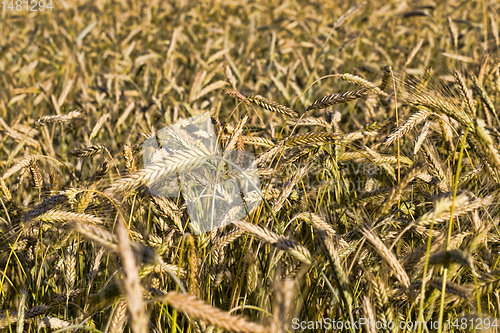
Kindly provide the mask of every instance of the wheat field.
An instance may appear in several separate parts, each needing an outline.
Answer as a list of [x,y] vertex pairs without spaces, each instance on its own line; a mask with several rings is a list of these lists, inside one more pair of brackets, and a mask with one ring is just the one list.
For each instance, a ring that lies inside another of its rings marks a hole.
[[[500,323],[500,205],[500,122],[496,109],[500,104],[500,4],[494,1],[311,1],[105,1],[6,1],[2,5],[0,28],[0,329],[5,332],[272,332],[498,332]],[[217,227],[200,223],[217,210]]]

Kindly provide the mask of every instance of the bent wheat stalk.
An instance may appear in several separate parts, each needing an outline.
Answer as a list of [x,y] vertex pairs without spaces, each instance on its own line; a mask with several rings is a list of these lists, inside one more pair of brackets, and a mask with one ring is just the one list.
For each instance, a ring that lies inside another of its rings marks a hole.
[[194,295],[182,294],[172,291],[161,297],[153,298],[153,301],[167,303],[174,308],[186,314],[210,323],[226,330],[245,333],[263,333],[268,331],[264,326],[254,323],[249,322],[241,317],[235,316],[221,310],[205,303],[204,301],[198,300]]

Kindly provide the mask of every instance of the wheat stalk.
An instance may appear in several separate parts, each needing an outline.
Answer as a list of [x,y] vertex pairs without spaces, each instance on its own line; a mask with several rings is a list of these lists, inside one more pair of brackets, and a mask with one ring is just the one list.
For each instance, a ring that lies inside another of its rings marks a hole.
[[239,91],[226,88],[225,89],[224,87],[223,92],[229,96],[236,98],[248,105],[250,105],[250,101],[242,94]]
[[288,317],[291,317],[292,303],[294,297],[295,291],[295,283],[293,279],[288,278],[281,284],[277,290],[274,309],[273,316],[270,327],[270,332],[273,333],[287,332],[289,329],[289,324]]
[[23,332],[25,317],[25,310],[26,300],[28,292],[26,288],[23,288],[20,293],[20,298],[17,316],[17,324],[16,331],[17,333],[21,333]]
[[444,191],[446,192],[448,191],[448,187],[445,181],[447,180],[445,173],[441,166],[442,164],[438,159],[435,152],[433,147],[426,143],[424,143],[423,146],[423,152],[426,158],[429,163],[431,175],[435,176],[436,177],[440,180],[444,182],[444,187],[445,185]]
[[36,161],[35,160],[31,160],[29,165],[29,169],[32,176],[33,182],[36,188],[40,191],[43,185],[43,177],[40,169]]
[[459,90],[462,97],[465,101],[465,103],[469,112],[472,116],[475,116],[477,111],[476,110],[472,96],[472,92],[467,86],[465,80],[461,74],[456,69],[453,73],[456,81],[459,87]]
[[56,317],[42,317],[39,322],[38,327],[39,332],[42,328],[49,327],[52,329],[59,329],[68,327],[72,324],[70,322],[60,319]]
[[[495,271],[489,272],[484,273],[478,280],[477,282],[479,287],[478,288],[478,294],[483,295],[491,293],[499,288],[500,288],[500,269],[496,269]],[[471,285],[471,288],[474,288],[474,285]]]
[[472,78],[473,88],[478,95],[479,95],[482,102],[489,112],[493,113],[498,123],[499,122],[500,124],[500,121],[497,114],[496,109],[493,103],[481,84],[478,81],[475,75],[472,75]]
[[[454,295],[466,300],[470,300],[472,297],[473,293],[471,289],[465,286],[460,285],[451,281],[446,281],[445,292]],[[438,290],[442,290],[442,279],[433,279],[428,282],[428,284]]]
[[68,201],[67,191],[62,191],[57,194],[46,199],[41,203],[36,206],[31,210],[26,213],[22,218],[22,221],[25,222],[29,221],[50,210],[56,206],[64,203]]
[[43,221],[50,222],[70,222],[70,221],[78,223],[103,224],[103,221],[99,218],[93,215],[81,213],[77,213],[66,211],[53,210],[49,210],[37,216],[38,219]]
[[89,142],[92,141],[93,138],[96,137],[99,131],[111,115],[110,113],[106,113],[100,117],[93,128],[89,137]]
[[149,319],[145,312],[145,306],[142,294],[142,288],[140,284],[139,276],[135,261],[134,255],[132,251],[128,234],[122,219],[119,219],[117,227],[118,248],[122,261],[123,268],[125,275],[122,281],[124,286],[125,296],[127,303],[130,316],[130,325],[135,333],[145,333],[148,331],[147,326]]
[[366,238],[374,247],[381,256],[388,264],[390,266],[401,285],[404,289],[408,289],[410,285],[410,280],[406,272],[403,268],[401,264],[397,259],[393,252],[388,249],[379,237],[372,232],[367,226],[364,225],[360,227],[361,231]]
[[354,91],[349,91],[342,93],[338,93],[330,95],[325,96],[317,100],[305,110],[308,111],[327,108],[332,105],[343,103],[360,98],[361,97],[365,96],[370,89],[365,88]]
[[12,199],[12,195],[3,178],[0,178],[0,188],[3,198],[7,201],[13,200]]
[[118,241],[117,237],[105,229],[97,226],[83,223],[69,222],[67,227],[74,230],[78,232],[87,238],[114,252],[118,252]]
[[418,124],[423,121],[433,113],[426,109],[422,109],[412,115],[406,120],[404,124],[399,127],[386,138],[383,143],[385,146],[389,146],[394,142],[401,139],[405,135],[413,128]]
[[206,154],[191,150],[189,151],[179,151],[172,155],[166,160],[154,163],[113,183],[106,191],[107,194],[111,194],[117,192],[129,191],[147,182],[155,181],[161,177],[169,175],[177,171],[185,171],[202,166],[210,156]]
[[439,113],[443,113],[452,118],[458,120],[466,128],[471,121],[470,116],[454,104],[448,101],[442,96],[437,96],[433,94],[422,94],[418,93],[416,94],[412,94],[406,101],[411,105],[418,107],[422,107],[422,106]]
[[[27,319],[33,318],[37,316],[45,314],[49,309],[48,305],[43,304],[41,305],[35,306],[26,310],[24,313],[24,318]],[[18,319],[18,311],[14,310],[10,310],[12,311],[8,311],[8,317],[7,314],[1,314],[0,317],[0,328],[4,328],[8,326],[9,324],[16,323]]]
[[130,145],[126,144],[123,148],[123,155],[125,163],[125,166],[128,173],[131,173],[136,171],[136,167],[133,153],[131,148]]
[[427,121],[422,128],[418,136],[415,141],[414,151],[414,156],[416,156],[422,144],[426,138],[428,134],[431,122]]
[[72,155],[78,157],[90,157],[98,154],[99,153],[103,151],[107,151],[106,147],[102,145],[97,144],[86,148],[73,150],[69,153]]
[[265,148],[270,148],[274,146],[274,142],[272,140],[265,138],[253,136],[242,136],[242,138],[245,144],[255,145],[257,146],[261,146]]
[[459,249],[454,249],[452,250],[439,252],[434,254],[430,256],[428,260],[429,264],[434,265],[440,265],[447,266],[451,263],[458,263],[465,267],[472,268],[473,266],[473,260],[471,256],[467,253]]
[[474,119],[474,127],[476,136],[486,152],[486,156],[490,163],[494,165],[498,169],[500,169],[500,156],[498,151],[493,142],[493,140],[489,132],[485,127],[486,126],[484,120],[480,119]]
[[322,144],[329,143],[339,138],[338,136],[332,133],[328,132],[322,132],[318,133],[298,134],[287,138],[284,142],[285,147],[293,147],[305,145]]
[[287,251],[301,261],[307,264],[311,264],[311,254],[306,248],[292,240],[288,239],[273,232],[269,230],[245,221],[241,220],[233,222],[233,224],[242,229],[258,237],[266,242],[275,245],[283,250]]
[[29,167],[31,163],[35,162],[36,157],[32,156],[28,156],[20,160],[11,167],[3,174],[2,179],[4,180],[8,178],[13,174],[22,169]]
[[225,151],[232,150],[236,147],[237,143],[241,136],[243,129],[249,118],[246,114],[245,117],[239,121],[232,133],[228,143],[227,144],[225,148]]
[[69,112],[67,115],[65,115],[43,116],[37,120],[37,124],[42,126],[48,123],[61,123],[69,121],[76,118],[80,117],[82,113],[78,110],[77,110]]
[[282,114],[286,116],[292,117],[296,117],[298,116],[297,112],[290,108],[268,99],[262,96],[258,95],[252,95],[247,98],[247,100],[265,109],[266,110]]
[[234,316],[210,305],[209,305],[192,295],[182,294],[172,291],[163,296],[155,299],[157,301],[167,303],[178,310],[196,318],[200,319],[227,330],[246,333],[262,333],[267,332],[266,328],[258,324],[249,322],[241,317]]
[[113,315],[110,319],[111,324],[109,332],[112,333],[118,333],[123,331],[123,326],[126,321],[126,311],[128,306],[126,301],[122,299],[115,307],[115,309]]
[[281,209],[284,203],[299,180],[304,176],[308,169],[307,166],[305,166],[296,171],[295,175],[294,175],[290,181],[281,193],[277,200],[273,203],[272,210],[273,214],[277,214],[280,209]]
[[69,290],[73,289],[76,279],[76,256],[74,253],[72,248],[71,247],[66,249],[64,253],[64,277],[66,284],[68,290]]
[[[366,318],[371,322],[375,323],[376,321],[375,312],[368,296],[364,296],[363,299],[362,306],[363,312]],[[374,325],[369,325],[368,328],[368,333],[376,333],[376,326]]]
[[393,188],[380,209],[380,213],[377,215],[378,217],[383,216],[388,213],[390,209],[393,205],[399,201],[402,194],[405,189],[416,176],[419,172],[418,168],[413,168],[408,173],[401,181],[397,186]]
[[226,65],[225,70],[225,74],[230,83],[234,90],[235,88],[236,90],[236,79],[233,74],[230,66],[228,65]]
[[379,86],[379,89],[383,91],[384,91],[391,80],[392,78],[390,67],[391,66],[384,66],[383,71],[384,72],[382,80]]
[[328,128],[332,127],[331,126],[326,120],[322,118],[308,117],[302,117],[304,118],[294,119],[290,119],[287,123],[291,125],[289,126],[320,126]]
[[216,82],[211,84],[207,86],[200,91],[196,94],[190,98],[190,102],[191,102],[195,101],[209,93],[215,90],[220,89],[227,85],[227,82],[223,81],[218,81]]

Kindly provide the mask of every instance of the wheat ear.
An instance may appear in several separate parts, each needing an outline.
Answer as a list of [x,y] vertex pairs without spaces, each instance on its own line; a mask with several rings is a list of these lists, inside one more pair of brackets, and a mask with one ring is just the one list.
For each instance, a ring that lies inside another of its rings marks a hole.
[[372,89],[378,94],[387,97],[388,95],[387,93],[383,91],[378,87],[374,84],[358,76],[347,73],[341,75],[341,78],[346,81],[352,83],[362,86],[363,88]]
[[461,74],[456,69],[453,73],[456,81],[459,87],[459,90],[462,97],[465,100],[467,108],[471,115],[474,116],[476,115],[476,109],[472,96],[472,92],[467,86],[465,80]]

